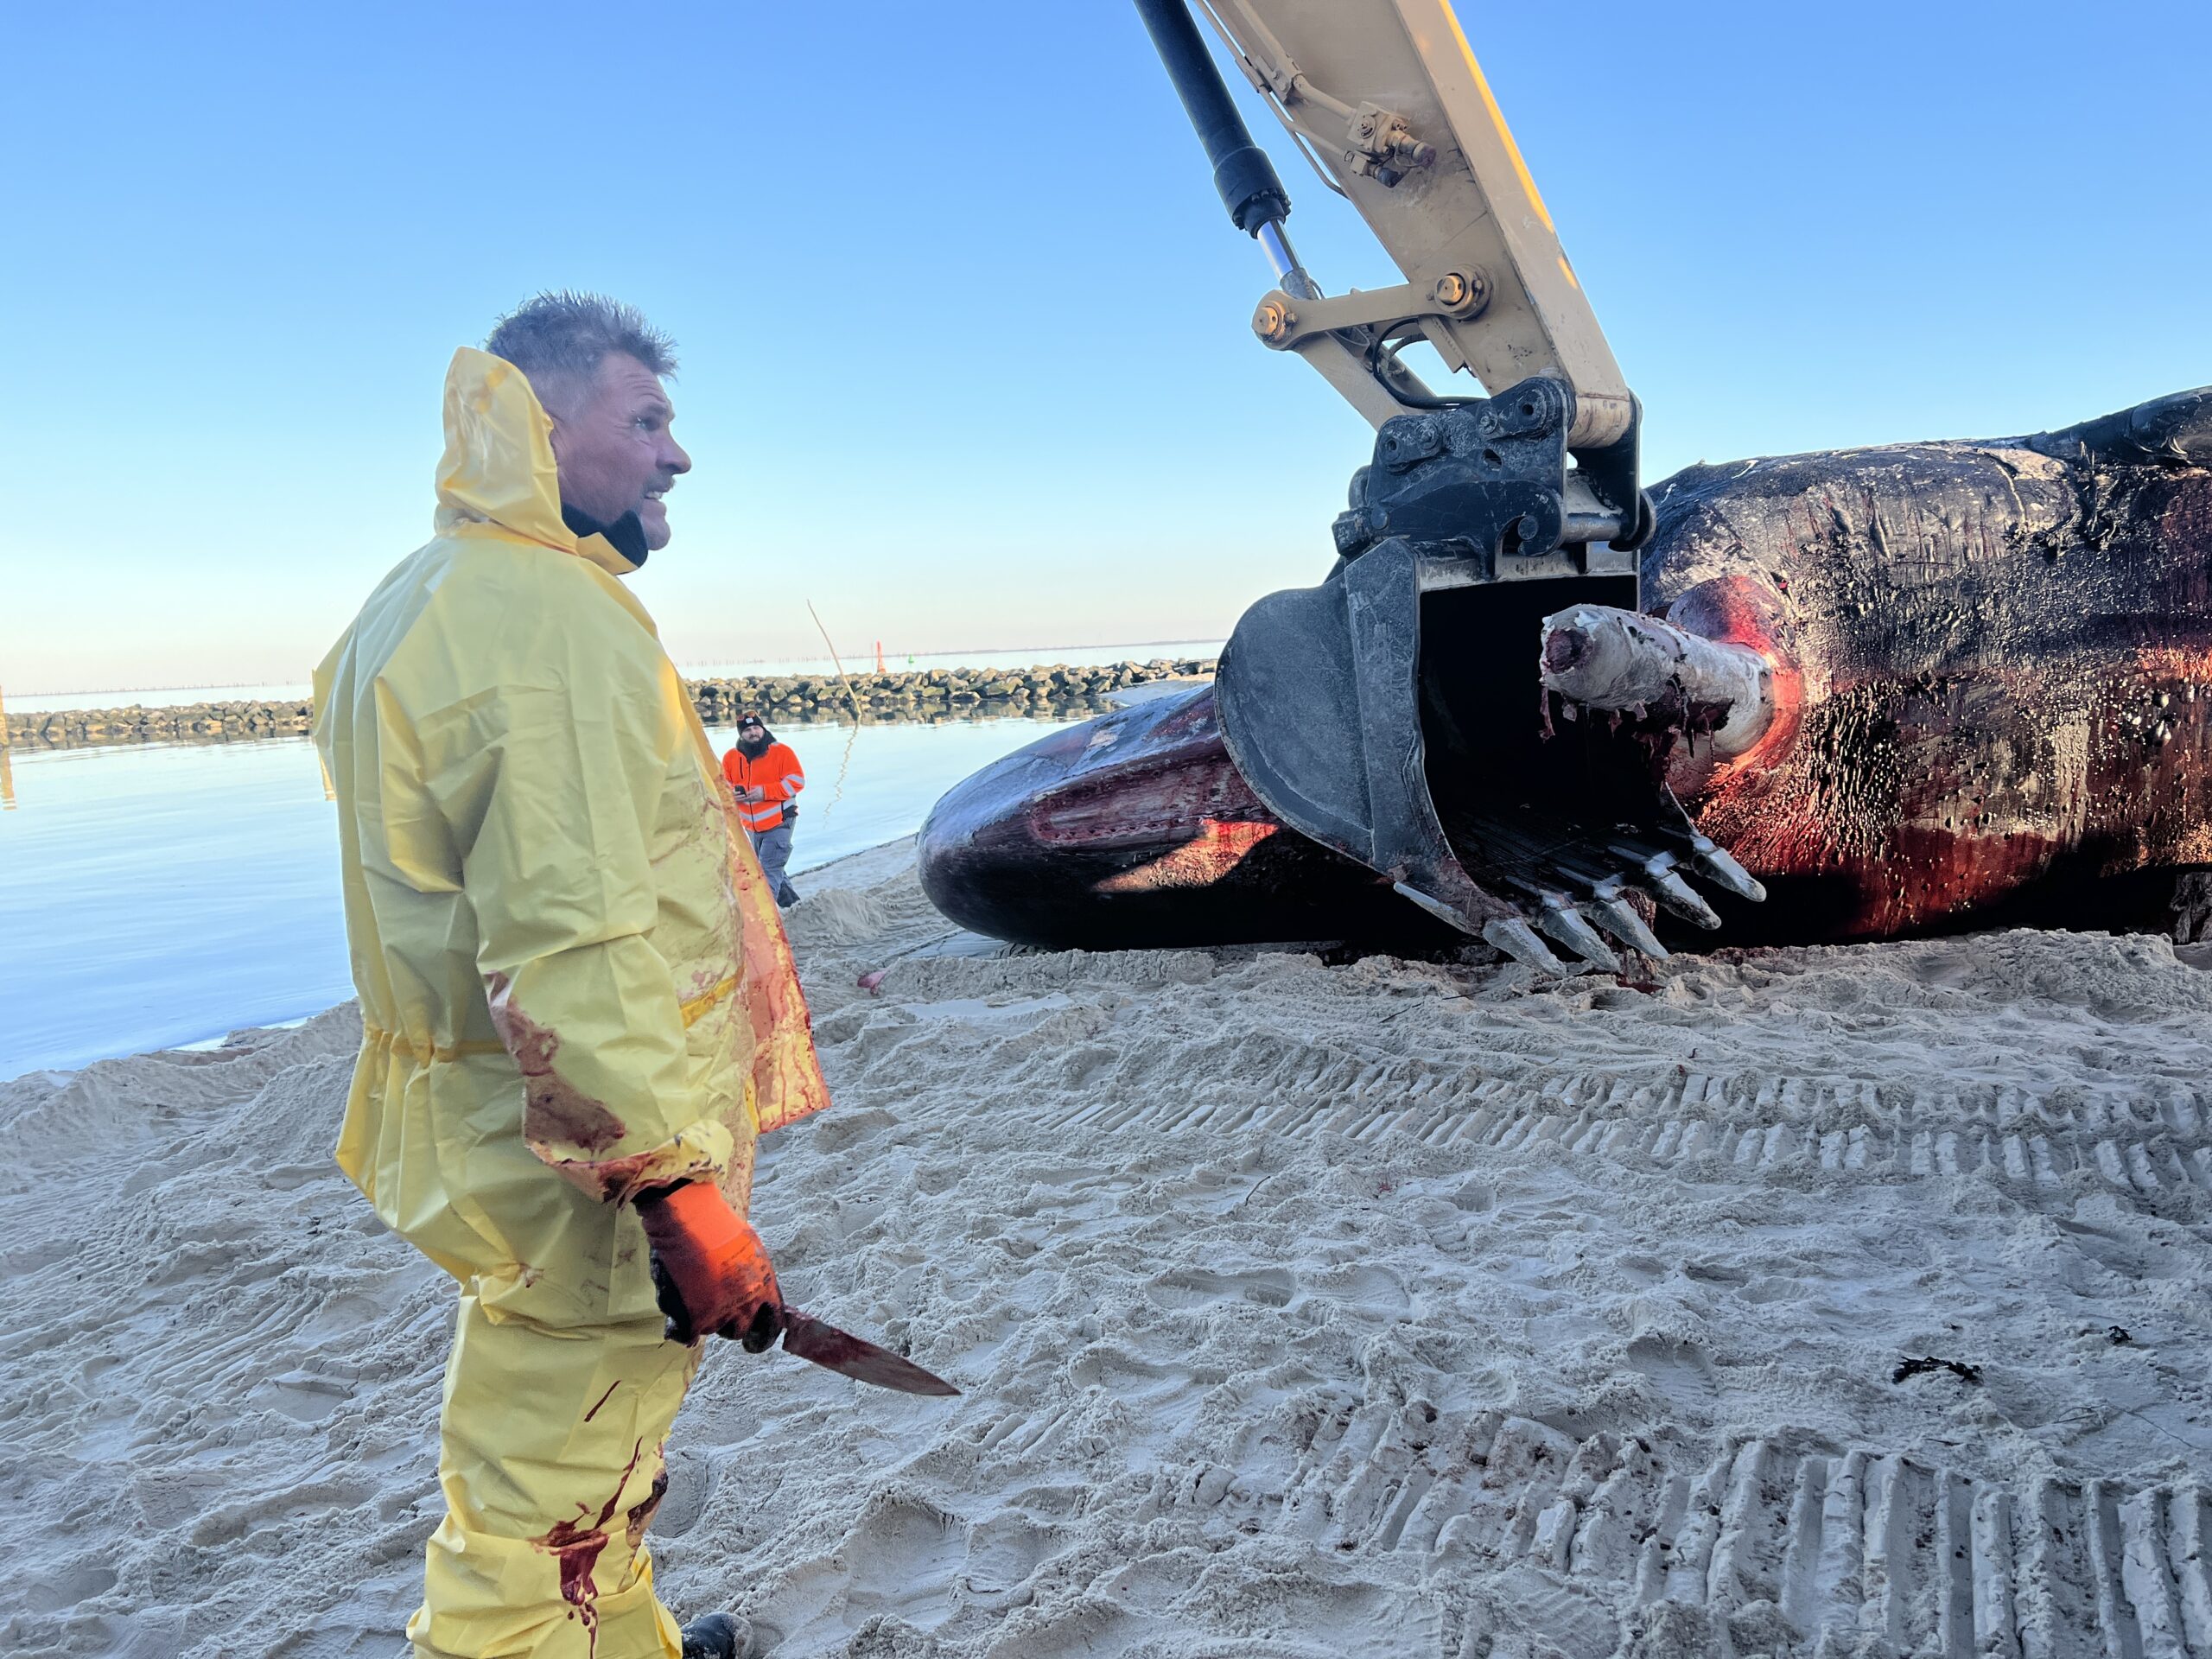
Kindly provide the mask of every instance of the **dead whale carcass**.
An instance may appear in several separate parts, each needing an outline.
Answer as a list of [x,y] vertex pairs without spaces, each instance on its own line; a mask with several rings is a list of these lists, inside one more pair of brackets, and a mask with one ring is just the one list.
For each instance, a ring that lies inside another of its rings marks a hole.
[[[1415,642],[1422,779],[1453,855],[1550,938],[1601,966],[1619,942],[1650,950],[1668,918],[1727,926],[1730,939],[1861,939],[2013,922],[2121,927],[2168,925],[2182,879],[2212,861],[2212,391],[2204,389],[2027,439],[1891,446],[1690,468],[1656,487],[1657,525],[1643,548],[1641,613],[1534,581],[1457,623],[1438,594]],[[932,900],[956,921],[999,937],[1063,947],[1324,938],[1401,944],[1453,935],[1406,882],[1289,827],[1240,772],[1211,687],[1117,712],[1046,738],[969,779],[941,800],[921,834],[921,877]]]

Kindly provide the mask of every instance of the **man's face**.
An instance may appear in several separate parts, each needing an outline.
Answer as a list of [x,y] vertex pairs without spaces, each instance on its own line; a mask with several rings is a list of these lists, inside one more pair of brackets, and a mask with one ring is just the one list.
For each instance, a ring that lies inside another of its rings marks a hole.
[[765,727],[758,721],[742,723],[739,728],[739,735],[741,741],[749,744],[758,744],[765,741],[766,735]]
[[649,550],[663,548],[671,537],[662,496],[677,476],[690,470],[690,458],[670,435],[674,412],[659,379],[636,358],[612,353],[601,361],[594,380],[564,416],[555,416],[552,438],[563,503],[607,524],[633,511],[639,517]]

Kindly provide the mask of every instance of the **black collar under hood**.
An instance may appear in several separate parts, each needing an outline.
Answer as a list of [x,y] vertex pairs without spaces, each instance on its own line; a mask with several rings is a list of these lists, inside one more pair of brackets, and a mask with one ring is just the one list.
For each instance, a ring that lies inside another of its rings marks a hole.
[[609,525],[563,502],[561,509],[563,523],[580,540],[592,535],[602,536],[632,566],[642,568],[650,554],[640,520],[635,512],[627,512]]

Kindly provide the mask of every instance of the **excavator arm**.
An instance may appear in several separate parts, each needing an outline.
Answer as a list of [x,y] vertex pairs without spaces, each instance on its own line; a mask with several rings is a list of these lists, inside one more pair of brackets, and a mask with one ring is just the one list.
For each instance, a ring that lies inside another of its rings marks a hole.
[[[1372,462],[1357,472],[1333,530],[1338,562],[1320,586],[1268,594],[1244,613],[1224,652],[1217,684],[1224,740],[1238,771],[1276,817],[1379,873],[1410,903],[1536,966],[1558,969],[1538,931],[1599,967],[1618,962],[1599,930],[1643,950],[1651,942],[1629,893],[1712,927],[1719,918],[1681,878],[1679,866],[1750,899],[1758,887],[1723,851],[1694,833],[1672,797],[1647,789],[1599,744],[1556,745],[1517,713],[1538,702],[1535,657],[1557,615],[1633,617],[1638,608],[1637,554],[1655,520],[1639,480],[1639,411],[1448,0],[1135,0],[1205,149],[1230,218],[1268,253],[1278,285],[1258,302],[1252,327],[1266,346],[1303,357],[1377,429]],[[1326,183],[1354,205],[1406,279],[1388,288],[1329,296],[1300,262],[1288,237],[1289,194],[1243,124],[1191,8],[1194,3]],[[1470,372],[1489,395],[1439,395],[1398,358],[1415,340],[1432,346],[1450,372]],[[1559,635],[1562,644],[1613,636],[1592,623]]]
[[[1328,185],[1351,202],[1408,280],[1397,286],[1325,297],[1287,251],[1288,195],[1274,185],[1275,213],[1262,209],[1245,227],[1268,245],[1283,285],[1258,302],[1253,327],[1267,345],[1305,356],[1374,424],[1427,404],[1419,383],[1376,373],[1380,354],[1364,348],[1425,338],[1452,372],[1468,371],[1492,393],[1538,373],[1564,380],[1576,393],[1572,448],[1605,448],[1624,435],[1634,421],[1633,400],[1528,168],[1446,0],[1198,0],[1236,61]],[[1179,88],[1217,80],[1181,0],[1141,0],[1140,8]]]

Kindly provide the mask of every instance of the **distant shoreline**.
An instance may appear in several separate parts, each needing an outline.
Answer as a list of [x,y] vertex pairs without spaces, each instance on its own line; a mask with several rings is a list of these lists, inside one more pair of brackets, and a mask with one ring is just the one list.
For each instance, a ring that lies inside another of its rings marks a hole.
[[[1144,683],[1211,674],[1215,663],[1211,658],[1158,658],[1099,665],[1049,664],[1019,670],[944,668],[874,674],[800,673],[684,680],[685,689],[703,722],[723,725],[750,707],[791,719],[922,721],[1050,713],[1062,717],[1101,713],[1112,706],[1108,694]],[[29,751],[149,743],[224,743],[307,735],[312,727],[313,702],[296,698],[45,710],[6,715],[5,746]]]
[[[1166,651],[1176,647],[1205,646],[1211,649],[1218,641],[1195,638],[1128,641],[1096,645],[1064,643],[1041,645],[984,646],[891,651],[886,656],[909,664],[925,660],[931,667],[954,668],[984,658],[1031,656],[1038,662],[1050,661],[1049,652],[1088,653],[1111,651]],[[103,702],[99,699],[171,698],[190,691],[211,693],[257,689],[245,682],[212,682],[166,685],[93,687],[44,690],[16,689],[7,694],[25,702],[44,702],[65,697],[82,700],[65,706],[70,711],[141,706],[137,702]],[[825,671],[812,665],[830,660],[819,655],[756,659],[690,658],[675,664],[686,678],[761,678]],[[304,690],[304,683],[264,682],[257,689],[270,694],[265,700],[281,703],[289,699],[283,694]],[[241,699],[210,696],[196,700],[218,704]],[[1188,658],[1191,652],[1173,652],[1178,658]],[[857,653],[855,661],[868,661],[866,653]]]

